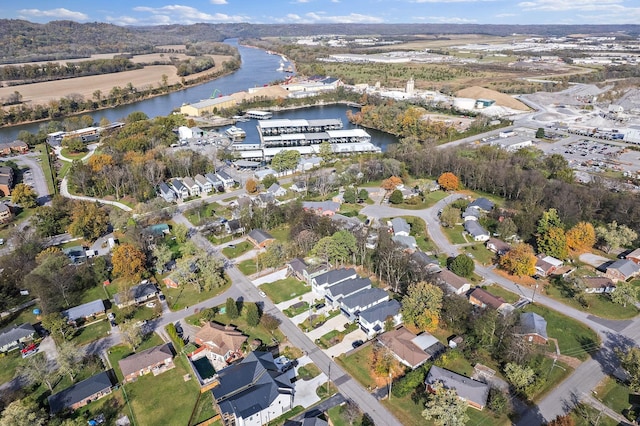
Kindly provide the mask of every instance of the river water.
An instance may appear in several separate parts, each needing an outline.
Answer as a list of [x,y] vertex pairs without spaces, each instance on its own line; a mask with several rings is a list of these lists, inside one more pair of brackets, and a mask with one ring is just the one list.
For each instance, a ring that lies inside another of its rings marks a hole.
[[[242,59],[242,64],[239,70],[231,74],[206,83],[168,94],[140,101],[135,103],[89,113],[97,123],[104,117],[110,121],[121,121],[132,112],[141,111],[151,118],[168,114],[185,103],[192,103],[209,98],[216,92],[216,96],[221,95],[226,95],[246,90],[253,87],[259,87],[286,78],[288,74],[277,70],[280,64],[281,59],[280,55],[270,55],[263,50],[238,45],[237,40],[233,39],[225,41],[238,48]],[[327,106],[307,108],[274,113],[274,118],[309,119],[340,118],[345,124],[345,129],[354,128],[346,119],[347,106],[342,105],[331,105]],[[25,130],[37,134],[41,122],[22,125],[5,128],[0,128],[0,142],[8,142],[16,139],[19,132]],[[397,143],[397,137],[381,132],[367,130],[372,136],[372,142],[384,150],[389,144]],[[247,141],[257,138],[256,122],[252,120],[247,122],[241,122],[236,125],[247,131]]]

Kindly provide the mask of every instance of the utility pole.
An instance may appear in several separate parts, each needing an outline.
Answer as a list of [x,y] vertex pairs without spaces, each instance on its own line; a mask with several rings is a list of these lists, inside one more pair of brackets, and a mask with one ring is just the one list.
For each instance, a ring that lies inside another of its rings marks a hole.
[[536,292],[538,288],[538,284],[536,283],[535,285],[533,294],[531,303],[533,304],[535,300],[535,298]]
[[391,398],[392,382],[392,374],[390,370],[389,372],[389,390],[388,399],[390,402]]

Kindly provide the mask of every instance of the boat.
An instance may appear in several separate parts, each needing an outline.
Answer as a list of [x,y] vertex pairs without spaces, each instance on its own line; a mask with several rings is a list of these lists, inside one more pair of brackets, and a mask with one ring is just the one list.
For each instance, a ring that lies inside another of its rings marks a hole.
[[280,64],[279,69],[278,67],[276,71],[283,72],[285,68],[284,67],[284,62],[281,61]]
[[231,127],[225,131],[225,133],[233,142],[238,141],[244,139],[246,136],[246,132],[242,129],[238,127],[234,126]]
[[285,72],[289,73],[293,73],[294,71],[293,67],[294,66],[290,65],[289,66],[285,68]]

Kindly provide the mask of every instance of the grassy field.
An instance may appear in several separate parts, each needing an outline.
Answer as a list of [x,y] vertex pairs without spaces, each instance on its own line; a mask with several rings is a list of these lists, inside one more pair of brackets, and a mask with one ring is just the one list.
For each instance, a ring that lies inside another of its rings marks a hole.
[[290,226],[285,224],[269,230],[270,234],[278,241],[283,243],[288,241],[289,239]]
[[575,289],[568,283],[563,280],[558,279],[545,287],[547,295],[567,305],[575,308],[603,318],[616,319],[626,319],[635,317],[639,312],[637,308],[630,304],[625,307],[619,304],[612,302],[609,296],[605,294],[584,294],[584,299],[588,306],[584,308],[574,297],[575,291],[581,291]]
[[[599,348],[600,341],[595,332],[586,326],[551,309],[538,305],[533,305],[529,304],[523,308],[523,312],[533,312],[544,317],[547,323],[547,333],[549,337],[556,338],[562,354],[574,357],[582,360],[586,360],[591,352],[593,352]],[[550,341],[549,350],[554,352],[555,348]]]
[[222,287],[198,293],[194,287],[189,285],[180,286],[178,289],[168,288],[163,288],[162,291],[165,296],[170,309],[176,311],[203,301],[218,295],[226,291],[231,285],[230,279],[226,281],[228,282]]
[[457,225],[451,228],[449,227],[442,227],[442,231],[452,244],[463,244],[467,242],[462,235],[464,229],[462,225]]
[[54,189],[53,178],[51,172],[51,168],[50,164],[48,160],[48,156],[46,146],[46,144],[38,144],[35,149],[41,153],[40,157],[40,165],[42,169],[47,185],[50,194],[54,194]]
[[631,407],[630,399],[632,396],[628,387],[622,384],[612,377],[606,377],[596,389],[597,398],[614,411],[622,415],[624,411]]
[[19,350],[15,350],[10,352],[5,355],[0,356],[0,383],[5,383],[13,379],[15,375],[16,370],[19,366],[23,364],[23,358],[22,358]]
[[193,225],[198,226],[204,223],[205,219],[211,218],[220,213],[219,210],[224,209],[221,205],[215,202],[211,202],[213,203],[204,204],[188,210],[184,212],[184,215]]
[[298,371],[298,375],[301,380],[310,380],[316,377],[321,373],[318,367],[314,364],[310,363],[299,368]]
[[255,274],[257,271],[256,264],[255,260],[251,259],[247,259],[237,264],[238,269],[245,275],[248,276]]
[[486,248],[484,244],[477,244],[470,246],[464,247],[464,252],[471,255],[475,260],[484,265],[489,265],[493,263],[493,260],[496,255],[492,252]]
[[300,296],[311,291],[310,286],[307,286],[302,282],[293,277],[290,277],[270,283],[263,284],[260,287],[275,304],[277,304]]
[[91,342],[107,336],[109,331],[110,331],[111,327],[108,321],[105,319],[77,329],[75,335],[74,333],[73,342],[78,345],[85,345]]
[[486,291],[496,296],[501,297],[508,303],[513,303],[519,300],[519,296],[516,294],[501,287],[497,285],[486,286]]
[[243,241],[243,242],[236,244],[232,247],[228,246],[223,249],[222,252],[227,258],[232,259],[237,257],[245,253],[254,248],[253,244],[247,241]]
[[365,387],[370,387],[373,389],[376,385],[375,380],[371,377],[371,373],[369,367],[371,357],[373,349],[373,345],[365,345],[359,350],[347,356],[343,354],[335,358],[335,361],[356,380]]

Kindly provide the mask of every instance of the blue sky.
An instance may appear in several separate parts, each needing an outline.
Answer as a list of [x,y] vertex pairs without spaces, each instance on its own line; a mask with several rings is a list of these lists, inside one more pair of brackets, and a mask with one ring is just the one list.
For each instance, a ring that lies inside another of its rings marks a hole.
[[71,0],[64,1],[48,0],[31,0],[15,3],[4,0],[0,2],[0,17],[22,19],[42,23],[54,20],[66,19],[82,22],[107,22],[119,25],[141,25],[244,22],[265,24],[282,23],[457,23],[504,24],[640,24],[640,0],[202,0],[198,1],[176,0]]

